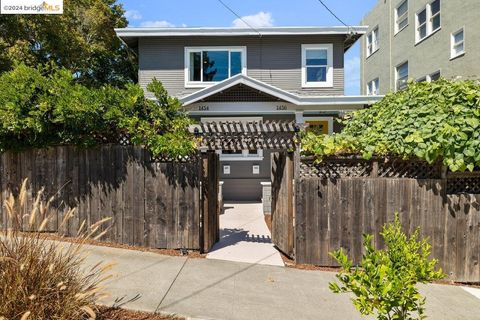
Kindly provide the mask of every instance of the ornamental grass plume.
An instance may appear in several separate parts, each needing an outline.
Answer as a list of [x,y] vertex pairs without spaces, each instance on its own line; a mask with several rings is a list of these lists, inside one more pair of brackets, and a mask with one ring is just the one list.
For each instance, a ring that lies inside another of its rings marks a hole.
[[[78,231],[77,240],[74,244],[48,240],[41,235],[52,220],[53,214],[50,206],[54,198],[44,201],[44,189],[40,190],[37,194],[31,209],[27,213],[27,179],[22,184],[17,198],[11,192],[4,203],[7,225],[1,225],[0,248],[0,320],[15,319],[27,320],[34,319],[96,319],[96,313],[95,302],[105,295],[102,284],[112,276],[107,274],[113,265],[99,263],[90,268],[86,268],[83,264],[85,257],[83,246],[88,239],[97,238],[107,231],[99,233],[100,226],[104,224],[109,220],[103,220],[88,228],[84,221]],[[75,214],[75,209],[68,209],[58,229],[61,230]]]

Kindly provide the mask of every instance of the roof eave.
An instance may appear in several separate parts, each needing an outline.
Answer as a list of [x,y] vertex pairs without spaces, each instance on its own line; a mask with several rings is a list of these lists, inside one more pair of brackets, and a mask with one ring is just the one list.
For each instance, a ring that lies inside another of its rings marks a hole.
[[184,97],[180,98],[180,101],[186,106],[199,102],[209,97],[239,84],[243,84],[287,102],[300,106],[331,105],[341,105],[345,106],[358,105],[368,105],[373,104],[381,100],[384,96],[300,96],[270,85],[256,79],[240,74],[212,86],[208,87]]
[[361,34],[365,34],[368,28],[364,26],[355,26],[351,27],[337,26],[327,27],[276,27],[251,29],[239,28],[127,28],[118,28],[114,29],[118,37],[141,37],[196,36],[258,36],[260,32],[261,36],[275,35],[315,35],[350,34],[354,33]]

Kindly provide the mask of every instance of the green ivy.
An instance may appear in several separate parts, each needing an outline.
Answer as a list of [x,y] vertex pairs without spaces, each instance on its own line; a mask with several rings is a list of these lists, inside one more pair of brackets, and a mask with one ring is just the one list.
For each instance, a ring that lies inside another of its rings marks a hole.
[[388,94],[379,102],[369,108],[353,112],[348,119],[342,121],[345,126],[341,133],[325,137],[307,133],[302,141],[304,153],[316,155],[320,158],[325,155],[344,153],[350,153],[361,154],[364,158],[369,159],[374,155],[385,156],[398,156],[406,159],[414,157],[425,160],[430,163],[441,161],[452,171],[471,171],[480,166],[480,83],[476,81],[452,81],[441,79],[430,83],[425,82],[419,83],[410,82],[406,90]]
[[385,225],[381,234],[385,242],[385,250],[376,250],[372,244],[373,240],[372,235],[364,235],[364,243],[365,253],[359,266],[353,268],[353,263],[341,249],[330,254],[341,266],[341,270],[336,276],[341,285],[335,282],[330,283],[330,289],[335,293],[351,292],[354,294],[353,303],[362,315],[370,315],[376,313],[379,320],[401,320],[422,319],[426,318],[424,308],[425,298],[420,295],[416,283],[427,283],[444,277],[442,270],[434,270],[438,261],[428,259],[432,248],[426,239],[418,240],[419,234],[418,228],[410,238],[403,231],[397,214],[394,223]]
[[128,134],[134,144],[146,146],[155,156],[159,155],[175,158],[192,154],[195,150],[195,139],[187,130],[191,121],[182,110],[181,104],[176,98],[170,97],[160,82],[155,79],[147,88],[157,98],[154,100],[146,98],[142,89],[137,85],[129,84],[122,88],[103,86],[99,88],[90,88],[75,82],[74,76],[66,69],[49,70],[45,67],[33,68],[18,64],[14,70],[0,74],[0,151],[68,144],[83,146],[90,146],[107,141],[114,141],[122,134]]

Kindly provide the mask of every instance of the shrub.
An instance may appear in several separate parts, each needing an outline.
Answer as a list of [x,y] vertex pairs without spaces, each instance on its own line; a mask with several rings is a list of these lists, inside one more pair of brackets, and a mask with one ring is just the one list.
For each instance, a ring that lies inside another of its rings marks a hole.
[[20,64],[14,70],[0,74],[0,152],[7,150],[69,144],[87,147],[106,142],[117,142],[120,136],[124,134],[129,135],[133,143],[147,147],[155,156],[161,155],[173,158],[188,155],[195,151],[195,143],[193,137],[188,131],[190,120],[182,110],[178,99],[170,97],[160,82],[154,79],[148,87],[158,100],[154,101],[146,98],[143,89],[137,85],[129,84],[122,88],[116,88],[108,85],[97,88],[90,88],[76,82],[69,70],[43,67],[33,68]]
[[406,90],[387,94],[384,99],[369,108],[354,112],[349,119],[344,121],[345,126],[341,133],[329,137],[317,136],[310,133],[302,140],[304,152],[316,155],[320,158],[326,154],[347,153],[354,153],[361,154],[367,159],[374,155],[387,156],[398,156],[404,158],[420,158],[430,163],[441,161],[453,171],[474,170],[475,166],[480,166],[480,81],[452,81],[441,79],[437,81],[417,83],[410,82]]
[[434,270],[438,261],[429,259],[431,247],[426,239],[418,240],[419,234],[418,228],[410,238],[402,231],[400,222],[397,214],[393,224],[385,225],[381,234],[385,241],[386,250],[376,250],[372,244],[373,235],[364,235],[364,241],[365,253],[359,266],[353,268],[353,263],[341,249],[330,254],[335,258],[342,268],[340,272],[336,277],[341,282],[341,286],[334,282],[330,283],[330,288],[334,293],[351,292],[356,296],[351,300],[362,315],[370,315],[377,312],[377,319],[384,320],[396,319],[401,320],[425,318],[424,310],[425,298],[421,296],[416,286],[417,282],[426,283],[445,277],[442,270]]
[[[51,220],[51,216],[49,207],[52,199],[46,202],[42,201],[42,190],[37,194],[36,201],[28,215],[23,215],[26,211],[27,184],[26,179],[21,188],[20,195],[15,199],[11,193],[5,203],[10,225],[6,233],[0,236],[0,319],[59,319],[57,320],[95,318],[94,302],[103,295],[101,284],[110,277],[106,273],[111,266],[99,264],[89,269],[83,268],[82,247],[84,242],[91,237],[99,237],[104,233],[97,233],[104,220],[86,229],[84,222],[79,230],[78,242],[74,244],[68,244],[49,241],[41,237],[40,233]],[[66,213],[62,224],[66,224],[68,220],[74,213],[73,209]]]

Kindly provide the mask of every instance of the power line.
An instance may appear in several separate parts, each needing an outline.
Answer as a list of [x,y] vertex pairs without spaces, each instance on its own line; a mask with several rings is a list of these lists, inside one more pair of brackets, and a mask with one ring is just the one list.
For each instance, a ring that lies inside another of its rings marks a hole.
[[261,32],[252,26],[247,22],[238,14],[226,4],[221,0],[216,0],[221,4],[228,10],[244,23],[246,25],[251,29],[258,33],[261,37],[262,36]]
[[318,2],[324,6],[327,11],[341,23],[348,28],[350,28],[354,30],[355,32],[355,29],[349,25],[348,25],[333,12],[322,0],[317,0]]

